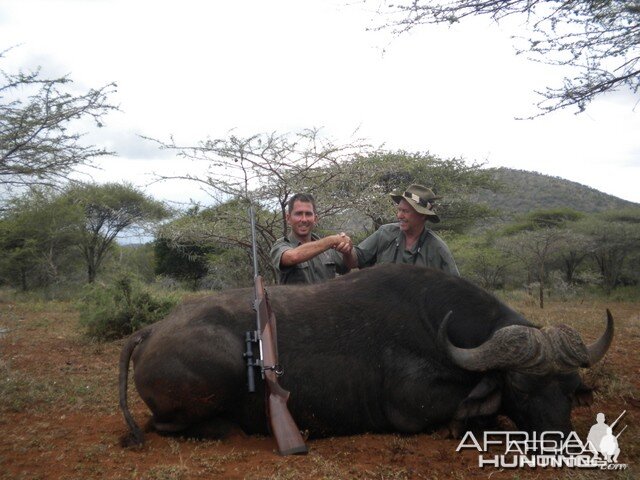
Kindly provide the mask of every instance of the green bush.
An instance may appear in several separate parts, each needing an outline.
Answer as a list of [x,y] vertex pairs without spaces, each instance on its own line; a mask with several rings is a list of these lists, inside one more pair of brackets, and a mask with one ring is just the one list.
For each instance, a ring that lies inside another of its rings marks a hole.
[[138,282],[125,275],[119,278],[111,286],[91,285],[87,287],[79,305],[81,323],[89,337],[102,341],[118,339],[127,336],[146,325],[156,322],[166,316],[179,300],[177,295],[163,294],[161,298],[150,293]]

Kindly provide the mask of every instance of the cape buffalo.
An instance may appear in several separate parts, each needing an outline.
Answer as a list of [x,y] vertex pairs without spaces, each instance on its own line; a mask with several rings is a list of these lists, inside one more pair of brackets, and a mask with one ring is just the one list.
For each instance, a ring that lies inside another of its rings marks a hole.
[[[599,340],[587,348],[576,331],[564,325],[539,328],[490,294],[466,280],[434,269],[388,264],[365,269],[321,284],[267,287],[268,293],[277,321],[280,362],[286,371],[280,384],[292,393],[288,406],[299,427],[314,437],[372,432],[419,432],[449,425],[453,427],[502,414],[512,419],[520,430],[569,432],[572,402],[590,400],[590,390],[582,382],[577,369],[591,366],[605,355],[613,337],[613,320],[609,311],[606,331]],[[142,443],[142,434],[127,407],[127,382],[129,363],[133,359],[135,384],[142,399],[153,413],[152,425],[160,432],[183,432],[206,423],[219,435],[232,423],[249,433],[267,433],[262,381],[256,393],[247,393],[247,366],[243,357],[245,332],[255,328],[255,313],[252,308],[253,288],[229,290],[183,303],[166,318],[135,333],[125,343],[120,360],[120,404],[135,442]]]

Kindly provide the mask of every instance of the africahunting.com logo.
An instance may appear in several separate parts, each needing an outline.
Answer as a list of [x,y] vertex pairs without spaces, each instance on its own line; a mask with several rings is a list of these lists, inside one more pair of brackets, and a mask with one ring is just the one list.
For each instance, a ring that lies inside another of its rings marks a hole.
[[476,449],[480,454],[478,460],[478,467],[515,468],[537,467],[556,468],[568,467],[575,468],[586,468],[608,470],[627,470],[627,464],[617,462],[620,452],[618,439],[625,429],[626,425],[615,434],[613,429],[626,412],[625,409],[611,425],[605,424],[605,414],[597,413],[596,422],[591,428],[584,443],[574,431],[565,436],[562,432],[554,431],[531,434],[519,431],[485,431],[480,442],[471,431],[466,433],[456,449],[457,453],[463,449]]

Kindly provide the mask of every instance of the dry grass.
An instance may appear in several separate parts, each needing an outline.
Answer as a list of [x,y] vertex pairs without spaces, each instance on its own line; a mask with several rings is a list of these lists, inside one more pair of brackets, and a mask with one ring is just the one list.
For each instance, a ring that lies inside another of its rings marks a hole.
[[[610,308],[616,320],[616,338],[605,360],[585,373],[586,381],[597,388],[594,407],[575,410],[573,422],[581,435],[592,425],[597,412],[603,410],[610,416],[628,410],[625,420],[628,427],[620,438],[621,460],[630,465],[629,471],[616,472],[525,470],[511,471],[479,470],[474,455],[462,456],[454,450],[458,442],[433,435],[362,435],[311,442],[311,453],[304,457],[280,457],[274,454],[272,439],[256,437],[211,441],[165,438],[149,433],[146,446],[140,451],[123,450],[117,443],[126,429],[117,407],[117,360],[122,342],[99,344],[88,342],[79,332],[76,311],[71,303],[58,302],[12,303],[0,298],[0,399],[0,479],[110,479],[187,480],[205,478],[290,479],[385,479],[546,478],[589,479],[604,478],[631,479],[640,460],[640,402],[637,355],[640,344],[640,302],[607,302],[596,298],[565,302],[550,300],[543,311],[525,297],[508,302],[533,321],[542,325],[565,323],[575,327],[588,342],[597,338],[604,328],[605,308]],[[137,396],[130,392],[130,401],[135,416],[143,423],[148,411]]]

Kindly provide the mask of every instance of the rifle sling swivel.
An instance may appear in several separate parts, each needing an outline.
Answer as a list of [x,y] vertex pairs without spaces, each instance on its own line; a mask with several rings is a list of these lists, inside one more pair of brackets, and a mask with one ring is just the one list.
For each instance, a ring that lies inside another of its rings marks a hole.
[[284,374],[284,370],[282,366],[278,364],[271,366],[263,366],[262,370],[265,371],[270,370],[274,372],[278,377],[282,376]]

